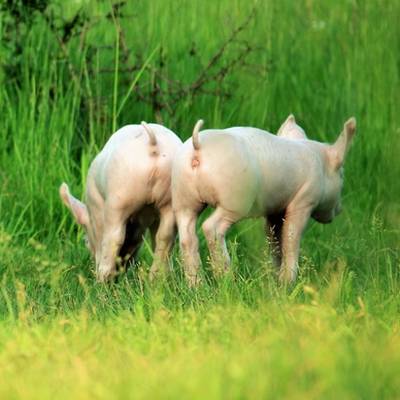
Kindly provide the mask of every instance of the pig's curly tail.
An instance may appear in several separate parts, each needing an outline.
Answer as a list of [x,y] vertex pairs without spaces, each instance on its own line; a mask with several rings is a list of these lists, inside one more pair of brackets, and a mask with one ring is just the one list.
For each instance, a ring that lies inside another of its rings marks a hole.
[[195,150],[199,150],[200,148],[199,136],[199,132],[204,123],[205,122],[201,119],[197,121],[193,130],[192,136],[192,140],[193,146]]
[[148,124],[144,121],[142,121],[141,124],[145,130],[149,137],[150,143],[153,146],[157,145],[157,142],[156,137],[153,131]]

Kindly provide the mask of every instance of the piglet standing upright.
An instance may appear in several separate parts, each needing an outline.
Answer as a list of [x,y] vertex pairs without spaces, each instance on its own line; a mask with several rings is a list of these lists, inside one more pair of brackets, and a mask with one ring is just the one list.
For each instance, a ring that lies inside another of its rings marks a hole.
[[70,209],[76,220],[86,231],[88,247],[95,259],[97,279],[102,282],[110,279],[117,274],[117,260],[126,261],[136,255],[142,241],[145,230],[149,228],[155,245],[153,262],[150,272],[152,277],[166,264],[169,252],[175,237],[175,221],[171,203],[171,169],[173,157],[182,144],[181,140],[170,130],[160,125],[143,123],[139,125],[126,125],[112,135],[100,153],[95,157],[88,170],[86,193],[86,204],[72,196],[66,183],[60,185],[60,196],[65,205]]
[[227,269],[230,262],[224,236],[232,224],[246,217],[265,217],[267,221],[267,230],[273,250],[275,261],[280,267],[279,277],[282,281],[291,282],[296,276],[301,235],[310,217],[322,223],[329,223],[341,210],[341,194],[343,179],[343,163],[355,131],[356,123],[353,117],[344,124],[344,129],[334,144],[326,144],[307,139],[303,129],[297,125],[294,117],[290,115],[275,135],[259,129],[247,127],[237,127],[221,130],[206,130],[199,133],[202,123],[201,119],[195,126],[192,137],[183,144],[174,161],[172,173],[172,200],[178,227],[181,251],[187,277],[191,286],[199,281],[198,271],[200,262],[196,232],[196,221],[199,214],[208,204],[216,209],[205,221],[202,226],[210,252],[211,261],[216,273]]

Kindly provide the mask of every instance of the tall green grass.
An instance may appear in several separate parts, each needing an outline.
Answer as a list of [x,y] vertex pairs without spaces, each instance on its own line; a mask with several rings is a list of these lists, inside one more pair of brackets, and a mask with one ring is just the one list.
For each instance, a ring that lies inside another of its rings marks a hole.
[[[58,199],[58,185],[68,180],[74,193],[82,195],[89,163],[116,127],[155,118],[149,105],[134,100],[135,87],[150,77],[147,69],[128,74],[117,73],[116,44],[121,41],[116,23],[103,17],[110,11],[110,3],[89,2],[61,4],[63,17],[71,18],[80,6],[90,20],[100,21],[88,30],[84,46],[79,36],[67,46],[68,63],[60,54],[59,44],[43,19],[38,16],[27,35],[20,55],[19,80],[8,79],[2,68],[0,92],[0,389],[1,398],[108,398],[113,397],[208,398],[395,398],[400,396],[398,350],[400,270],[399,243],[400,203],[399,29],[400,5],[394,1],[306,1],[171,1],[131,1],[125,9],[135,17],[121,21],[126,44],[132,49],[132,62],[140,52],[143,63],[157,67],[160,48],[164,52],[169,76],[190,83],[236,27],[242,23],[255,6],[255,17],[238,38],[260,48],[247,61],[258,69],[237,68],[224,83],[233,95],[229,98],[206,94],[177,103],[173,117],[162,110],[164,124],[187,139],[196,120],[204,117],[207,128],[249,124],[275,132],[289,113],[293,113],[312,139],[334,141],[347,117],[354,115],[358,123],[357,135],[345,167],[344,211],[330,226],[311,223],[303,239],[299,280],[289,291],[277,286],[260,220],[240,222],[229,234],[229,245],[234,261],[231,274],[221,281],[212,280],[205,261],[206,284],[194,291],[186,287],[175,248],[171,276],[156,287],[149,287],[146,276],[151,255],[147,245],[141,251],[139,264],[113,285],[103,286],[94,282],[92,262],[82,242],[82,234]],[[7,54],[4,14],[0,18],[1,54]],[[89,66],[87,55],[97,46],[104,46]],[[229,47],[223,62],[236,51],[235,45]],[[208,255],[201,236],[203,261]],[[196,50],[194,57],[186,56],[193,45]]]

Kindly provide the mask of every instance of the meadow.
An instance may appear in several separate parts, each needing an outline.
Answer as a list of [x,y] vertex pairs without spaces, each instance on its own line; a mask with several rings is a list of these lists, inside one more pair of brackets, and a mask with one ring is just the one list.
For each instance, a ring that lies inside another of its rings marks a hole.
[[[80,1],[68,2],[36,0],[29,3],[3,2],[0,9],[0,399],[95,398],[206,398],[383,399],[400,397],[400,139],[400,3],[393,0],[284,1],[204,0],[131,0],[126,2]],[[310,138],[333,143],[348,116],[357,117],[357,133],[346,163],[342,213],[330,226],[310,222],[302,242],[299,277],[293,286],[285,289],[277,283],[261,221],[242,221],[229,232],[228,241],[234,263],[227,277],[215,280],[210,275],[204,238],[200,232],[205,283],[195,290],[186,286],[175,245],[169,278],[149,286],[147,274],[152,257],[147,240],[136,263],[112,285],[96,284],[93,263],[83,243],[83,234],[59,200],[58,187],[65,180],[79,198],[83,193],[87,170],[91,160],[116,128],[143,120],[161,122],[184,138],[190,137],[194,122],[203,117],[206,127],[255,126],[275,133],[289,113],[293,113]]]

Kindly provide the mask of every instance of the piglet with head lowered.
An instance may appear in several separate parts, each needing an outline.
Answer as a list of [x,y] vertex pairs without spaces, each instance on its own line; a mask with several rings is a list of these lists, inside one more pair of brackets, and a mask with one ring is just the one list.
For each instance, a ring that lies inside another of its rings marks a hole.
[[186,275],[191,286],[199,281],[198,271],[200,263],[198,249],[198,240],[195,232],[197,216],[208,204],[216,209],[202,226],[209,247],[211,260],[216,273],[227,269],[230,261],[225,241],[225,234],[232,224],[246,217],[265,217],[276,264],[280,265],[279,278],[285,282],[292,282],[296,276],[301,235],[310,217],[322,223],[329,223],[341,210],[341,194],[343,179],[343,164],[356,127],[355,119],[351,118],[344,125],[344,129],[334,144],[326,144],[307,139],[303,129],[296,124],[294,117],[290,115],[275,135],[259,129],[247,127],[238,127],[221,130],[206,130],[199,133],[202,123],[201,119],[195,126],[192,138],[185,142],[174,160],[172,174],[172,202],[177,221],[181,249]]
[[88,247],[95,259],[97,279],[103,282],[114,277],[117,273],[117,261],[124,263],[135,256],[142,242],[145,231],[149,227],[155,246],[153,263],[150,272],[153,277],[162,266],[166,265],[168,254],[175,237],[175,221],[171,203],[171,193],[170,188],[172,159],[182,144],[181,140],[170,130],[158,124],[147,124],[143,122],[141,125],[128,125],[120,129],[112,135],[102,150],[91,163],[88,173],[86,191],[86,204],[72,196],[66,183],[61,184],[60,195],[65,205],[70,209],[76,220],[86,231]]

